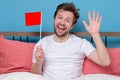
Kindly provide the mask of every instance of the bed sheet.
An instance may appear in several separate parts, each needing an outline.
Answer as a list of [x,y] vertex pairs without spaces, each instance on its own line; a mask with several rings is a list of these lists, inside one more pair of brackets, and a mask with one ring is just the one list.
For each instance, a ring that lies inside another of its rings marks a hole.
[[11,72],[13,73],[1,74],[0,76],[0,80],[48,80],[46,79],[42,76],[35,74],[33,74],[29,72]]
[[[47,79],[42,76],[35,74],[34,74],[27,72],[11,72],[13,73],[1,74],[0,76],[0,80],[49,80]],[[86,74],[88,75],[84,75],[80,77],[73,79],[69,79],[72,80],[120,80],[120,77],[106,74]]]
[[120,80],[120,77],[112,75],[104,74],[86,74],[88,75],[84,75],[75,79],[71,79],[74,80]]

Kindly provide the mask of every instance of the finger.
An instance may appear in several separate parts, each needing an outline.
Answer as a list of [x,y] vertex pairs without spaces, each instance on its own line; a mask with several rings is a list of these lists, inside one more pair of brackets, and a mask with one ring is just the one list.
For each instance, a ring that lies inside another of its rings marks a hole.
[[44,52],[42,51],[40,51],[37,57],[37,59],[41,61],[44,57]]
[[98,21],[98,19],[99,13],[97,11],[96,18],[95,20]]
[[38,46],[37,47],[37,48],[35,52],[37,57],[45,55],[44,54],[44,52],[41,45],[40,45]]
[[42,45],[38,45],[40,46],[37,46],[37,51],[43,50],[42,49]]
[[88,15],[89,23],[91,20],[90,12],[88,10]]
[[92,20],[95,20],[95,11],[93,11],[92,16]]
[[44,52],[42,51],[38,51],[40,52],[36,52],[35,57],[36,55],[37,60],[42,60],[44,57]]
[[42,57],[43,59],[43,54],[41,54],[37,57],[41,59]]
[[44,51],[42,50],[38,51],[36,51],[36,56],[40,57],[38,56],[44,56]]
[[42,55],[41,57],[40,55],[37,59],[37,61],[42,61],[43,59]]
[[100,24],[102,20],[102,16],[100,16],[99,22]]
[[86,29],[88,27],[87,23],[85,22],[87,21],[82,21]]

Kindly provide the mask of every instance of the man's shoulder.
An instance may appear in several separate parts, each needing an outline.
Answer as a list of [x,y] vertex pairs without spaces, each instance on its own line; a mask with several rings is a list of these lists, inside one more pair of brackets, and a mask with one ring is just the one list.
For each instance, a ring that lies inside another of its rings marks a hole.
[[43,39],[47,39],[48,37],[48,39],[53,37],[54,35],[55,34],[43,37]]
[[70,34],[70,38],[75,39],[81,40],[82,38],[73,34]]
[[73,35],[75,34],[70,34],[70,38],[75,41],[80,41],[85,42],[89,42],[87,39],[79,36]]
[[53,35],[48,35],[50,36],[46,36],[41,39],[42,41],[47,40],[51,40],[53,37]]
[[51,41],[53,35],[49,35],[49,36],[42,37],[42,39],[41,39],[36,43],[39,44],[46,44]]

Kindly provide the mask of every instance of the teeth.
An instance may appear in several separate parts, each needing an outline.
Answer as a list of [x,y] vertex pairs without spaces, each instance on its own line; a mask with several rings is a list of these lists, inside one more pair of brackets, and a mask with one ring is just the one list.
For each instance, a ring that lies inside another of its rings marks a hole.
[[61,26],[59,26],[59,28],[64,28]]
[[64,27],[60,26],[59,27],[60,29],[64,29]]

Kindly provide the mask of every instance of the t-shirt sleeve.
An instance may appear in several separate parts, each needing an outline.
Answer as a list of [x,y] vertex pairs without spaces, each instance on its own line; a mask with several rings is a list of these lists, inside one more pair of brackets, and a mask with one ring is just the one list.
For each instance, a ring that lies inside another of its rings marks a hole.
[[93,43],[91,43],[85,39],[83,39],[82,44],[82,50],[86,57],[87,56],[88,57],[91,52],[95,50],[95,47],[91,44]]

